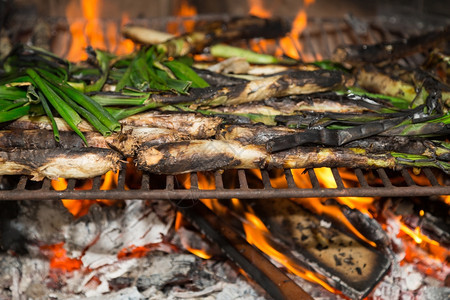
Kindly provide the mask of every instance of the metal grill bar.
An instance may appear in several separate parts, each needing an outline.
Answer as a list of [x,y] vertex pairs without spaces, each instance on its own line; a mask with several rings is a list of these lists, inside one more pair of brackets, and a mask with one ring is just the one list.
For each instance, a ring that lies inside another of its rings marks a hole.
[[[233,188],[224,188],[224,175],[219,172],[204,174],[214,179],[216,184],[214,189],[205,189],[199,188],[197,173],[190,173],[191,189],[175,187],[175,177],[171,175],[165,177],[165,188],[152,188],[152,180],[156,180],[152,174],[143,173],[139,188],[133,189],[125,188],[125,168],[119,175],[119,183],[116,189],[108,190],[100,190],[101,176],[93,178],[92,190],[77,190],[77,180],[69,178],[67,190],[59,191],[53,190],[50,185],[50,180],[44,180],[41,186],[37,188],[26,176],[21,176],[17,185],[0,191],[0,200],[43,200],[66,199],[180,199],[189,199],[210,198],[227,199],[234,198],[247,199],[258,198],[265,199],[282,197],[286,198],[321,197],[344,197],[348,196],[361,197],[385,197],[450,195],[450,186],[440,184],[438,179],[430,169],[424,169],[424,174],[431,184],[427,186],[416,184],[407,171],[397,172],[399,178],[404,178],[405,186],[396,186],[392,184],[385,170],[381,169],[376,170],[384,186],[370,186],[367,182],[361,169],[352,170],[359,182],[359,187],[346,188],[337,169],[331,169],[337,184],[337,188],[322,188],[313,169],[307,170],[313,188],[300,188],[296,186],[290,169],[283,170],[285,176],[282,176],[285,181],[285,188],[273,188],[270,181],[270,173],[266,170],[261,170],[263,188],[249,188],[249,180],[256,180],[244,170],[238,170],[239,187]],[[3,176],[0,182],[8,182],[8,179],[16,179],[9,176]]]

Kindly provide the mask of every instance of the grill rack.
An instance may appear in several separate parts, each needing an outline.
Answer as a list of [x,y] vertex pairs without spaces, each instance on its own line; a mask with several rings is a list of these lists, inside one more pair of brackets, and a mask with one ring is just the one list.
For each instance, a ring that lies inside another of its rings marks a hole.
[[[195,172],[189,173],[190,188],[185,188],[177,183],[178,177],[173,175],[158,176],[158,182],[162,177],[163,187],[151,187],[156,178],[154,174],[143,173],[138,188],[128,188],[125,183],[126,177],[126,163],[122,169],[119,173],[117,187],[110,190],[100,190],[102,176],[93,177],[92,189],[84,190],[77,190],[76,187],[80,180],[68,179],[68,184],[65,190],[57,191],[52,188],[50,178],[39,182],[32,181],[26,176],[20,176],[18,180],[13,176],[3,176],[0,181],[4,183],[12,180],[13,184],[0,191],[0,200],[45,200],[68,199],[109,199],[113,200],[138,199],[146,200],[151,199],[180,200],[215,199],[228,199],[232,198],[247,199],[291,198],[326,197],[394,197],[450,195],[450,186],[448,182],[440,183],[433,170],[426,168],[422,169],[423,175],[420,183],[415,181],[407,168],[389,175],[385,169],[375,169],[373,173],[380,181],[381,185],[369,184],[362,169],[345,169],[356,176],[359,187],[345,187],[343,180],[337,168],[331,168],[336,188],[326,188],[321,186],[313,168],[304,170],[311,184],[312,188],[301,188],[295,183],[291,168],[283,170],[286,187],[276,188],[272,186],[269,171],[264,169],[260,170],[262,187],[253,188],[249,184],[251,178],[246,170],[236,170],[238,187],[228,188],[224,186],[224,175],[220,170],[209,174],[214,177],[215,185],[213,189],[199,189],[198,174]],[[401,184],[393,183],[392,178],[400,179]],[[423,178],[427,178],[428,184],[423,184]]]
[[[213,173],[216,185],[215,189],[198,189],[198,173],[190,173],[190,188],[177,188],[176,176],[163,176],[163,187],[153,187],[153,174],[144,173],[138,189],[125,189],[126,172],[120,171],[117,188],[110,190],[100,190],[101,176],[93,178],[93,187],[89,190],[79,190],[75,189],[80,180],[68,179],[68,188],[63,191],[56,191],[51,188],[51,182],[48,178],[36,183],[32,181],[26,176],[0,176],[0,200],[41,200],[64,199],[148,199],[195,200],[201,198],[227,199],[236,197],[242,199],[289,197],[293,198],[316,197],[388,197],[450,195],[449,176],[442,173],[445,183],[441,184],[435,175],[435,170],[426,168],[422,171],[429,184],[417,183],[406,168],[394,175],[389,170],[379,169],[375,171],[382,184],[375,186],[370,185],[364,176],[364,171],[360,169],[351,170],[358,180],[358,187],[345,187],[338,169],[331,168],[337,188],[325,188],[321,186],[313,169],[306,170],[312,188],[300,188],[296,186],[290,169],[283,170],[287,188],[275,188],[271,186],[269,170],[261,170],[262,188],[249,188],[248,177],[245,170],[236,170],[239,188],[224,188],[224,175],[219,171]],[[378,18],[361,20],[365,30],[360,30],[348,20],[334,19],[308,18],[308,25],[299,38],[303,49],[297,49],[299,57],[305,61],[317,60],[330,58],[335,47],[344,44],[370,44],[382,41],[390,41],[441,27],[446,24],[425,24],[411,20],[405,23],[398,20]],[[179,32],[185,31],[185,21],[228,20],[229,15],[201,15],[187,18],[172,17],[132,20],[135,24],[165,31],[169,24],[176,25]],[[50,19],[48,24],[52,27],[51,50],[58,55],[66,56],[70,47],[73,42],[65,18]],[[26,41],[33,38],[24,36],[30,29],[22,28],[20,22],[15,29],[13,40]],[[418,55],[401,60],[404,65],[417,65],[422,60]],[[105,39],[108,50],[113,51],[122,38],[119,29],[115,34],[116,45],[112,45]],[[271,53],[274,48],[281,46],[278,39],[272,47],[258,48],[260,52]],[[106,20],[103,27],[103,35],[107,36],[107,22],[113,22],[120,29],[121,20]],[[250,48],[259,46],[251,41],[237,41],[237,45]],[[400,186],[391,182],[395,178],[401,178]],[[126,170],[128,166],[124,165],[121,170]]]

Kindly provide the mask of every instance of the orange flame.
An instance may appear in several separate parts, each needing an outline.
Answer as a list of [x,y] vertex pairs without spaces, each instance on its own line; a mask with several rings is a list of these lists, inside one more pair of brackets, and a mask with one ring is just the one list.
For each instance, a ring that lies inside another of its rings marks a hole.
[[400,230],[411,237],[417,244],[426,243],[433,244],[431,245],[439,246],[440,244],[436,241],[431,239],[427,236],[421,233],[421,229],[418,226],[413,230],[404,224],[402,222],[400,225]]
[[[355,208],[359,210],[369,216],[372,216],[368,209],[372,207],[372,203],[376,200],[372,197],[339,197],[336,198],[339,202],[348,206],[353,209]],[[330,168],[319,168],[314,170],[318,179],[325,188],[336,188],[337,186],[333,176]],[[359,182],[354,174],[341,172],[340,174],[342,178],[350,179],[355,182]],[[349,187],[344,179],[343,183],[346,188]]]
[[70,272],[80,269],[82,265],[82,261],[77,258],[71,258],[67,257],[66,253],[68,252],[64,248],[64,242],[63,242],[52,245],[41,246],[40,249],[50,260],[50,267],[53,269],[58,269],[63,271]]
[[[119,55],[123,55],[128,54],[134,51],[135,47],[135,45],[133,41],[129,39],[121,39],[119,42],[118,49],[114,52]],[[121,23],[121,27],[125,26],[126,24],[130,22],[130,20],[129,16],[127,12],[122,13]],[[117,29],[116,27],[113,31],[111,28],[112,34],[110,35],[117,34]]]
[[[89,200],[86,199],[82,200],[66,199],[62,199],[63,204],[74,217],[80,217],[87,214],[89,211],[90,206],[97,202],[100,202],[107,205],[112,205],[117,202],[114,200],[103,199]],[[117,187],[119,171],[115,172],[110,171],[103,176],[103,181],[100,187],[100,190],[109,190]],[[67,189],[68,184],[67,180],[62,178],[58,178],[57,180],[52,180],[51,185],[53,189],[58,191],[62,191]],[[85,180],[80,187],[76,187],[75,190],[88,190],[92,189],[93,183],[92,179],[90,180]]]
[[85,31],[89,45],[95,48],[105,49],[105,42],[103,34],[101,33],[102,31],[101,25],[99,20],[101,8],[101,0],[81,0],[81,4],[83,15],[87,21]]
[[[183,17],[192,17],[197,15],[197,11],[195,7],[189,4],[187,0],[182,0],[178,9],[175,13],[176,16]],[[184,20],[182,23],[184,27],[184,31],[187,32],[191,32],[194,28],[195,24],[195,20]],[[169,23],[167,27],[167,31],[170,33],[175,34],[179,34],[181,33],[178,27],[178,22],[174,22],[176,23]]]
[[[190,247],[190,245],[184,244],[183,245],[186,249],[187,250],[193,254],[203,259],[209,259],[213,256],[205,250],[203,249],[198,249]],[[183,220],[183,217],[181,213],[177,211],[174,228],[177,231],[181,228]]]
[[304,8],[301,8],[297,14],[292,24],[292,28],[290,32],[286,36],[280,40],[280,45],[285,54],[295,59],[301,59],[299,54],[302,50],[302,46],[299,40],[301,34],[307,26],[307,19],[306,8],[314,2],[314,0],[308,0],[304,2]]
[[[267,238],[270,234],[268,229],[258,217],[252,212],[246,211],[247,207],[237,198],[232,198],[230,207],[234,212],[236,214],[242,215],[244,220],[242,224],[245,232],[247,241],[255,246],[272,258],[274,259],[283,265],[294,274],[310,281],[315,282],[332,292],[338,292],[312,272],[304,269],[293,261],[270,245]],[[229,209],[223,205],[216,199],[201,199],[202,202],[209,208],[217,214],[223,216],[229,213]],[[213,176],[205,173],[198,173],[198,183],[199,189],[210,189],[215,187]],[[176,226],[180,226],[181,219],[176,221]],[[254,172],[260,174],[259,170],[251,170]],[[190,184],[188,184],[184,187],[189,188]]]
[[318,277],[312,272],[304,269],[299,266],[293,261],[288,257],[283,254],[271,246],[269,242],[267,241],[266,236],[270,232],[267,228],[263,223],[258,217],[251,213],[245,213],[245,217],[248,223],[243,222],[243,227],[246,234],[247,241],[287,268],[289,271],[298,276],[319,284],[334,294],[337,291],[329,285],[324,281]]
[[[134,44],[131,40],[122,38],[118,32],[118,25],[112,21],[105,23],[105,28],[103,28],[100,16],[102,5],[102,0],[71,0],[66,7],[66,16],[69,24],[69,28],[71,35],[71,46],[67,55],[67,59],[71,61],[79,61],[86,60],[88,56],[85,50],[89,45],[96,49],[113,51],[117,54],[126,54],[131,53],[134,49]],[[122,13],[122,26],[129,21],[128,14]]]
[[271,12],[264,8],[264,6],[262,0],[248,0],[248,3],[250,7],[249,14],[255,16],[262,18],[269,18],[272,16]]
[[[349,221],[342,212],[340,208],[336,206],[326,205],[322,203],[320,198],[296,198],[291,200],[293,200],[314,212],[320,215],[324,214],[330,218],[335,220],[346,226],[349,230],[359,238],[374,247],[377,247],[374,242],[369,240],[356,229]],[[333,187],[332,181],[334,182],[330,168],[321,168],[319,169],[314,169],[318,179],[325,187],[331,188],[336,187],[335,182]],[[292,173],[294,181],[299,188],[312,188],[308,175],[304,173],[304,169],[293,169]],[[271,184],[274,188],[287,188],[287,183],[282,176],[274,178],[270,178]],[[363,198],[349,197],[339,197],[347,200],[353,198],[357,199],[359,201],[372,203],[373,200],[364,200]],[[262,181],[262,178],[259,170],[252,170],[255,175]],[[353,202],[350,202],[352,208],[354,207]]]

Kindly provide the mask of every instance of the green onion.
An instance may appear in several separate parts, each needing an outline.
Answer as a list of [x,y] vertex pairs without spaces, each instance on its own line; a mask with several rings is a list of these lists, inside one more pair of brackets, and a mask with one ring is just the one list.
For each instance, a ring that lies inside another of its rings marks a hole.
[[66,102],[68,104],[79,114],[85,119],[104,136],[108,136],[111,135],[111,130],[108,129],[105,125],[101,123],[99,119],[94,116],[94,115],[84,108],[80,106],[64,93],[63,91],[52,85],[54,89]]
[[150,97],[151,93],[140,93],[135,95],[123,93],[107,93],[109,92],[101,93],[102,92],[90,95],[91,99],[92,99],[98,103],[103,106],[129,106],[142,105]]
[[33,83],[39,88],[46,98],[55,109],[67,123],[82,139],[87,146],[87,142],[84,136],[77,126],[81,121],[81,119],[77,112],[61,99],[55,91],[51,89],[47,83],[32,69],[27,69],[26,72],[30,77]]
[[159,103],[152,102],[145,105],[136,107],[128,108],[115,108],[109,107],[105,108],[106,110],[118,120],[120,120],[133,115],[155,108],[163,106],[163,104]]
[[163,62],[175,75],[178,79],[192,82],[192,87],[197,88],[201,88],[208,87],[209,85],[206,81],[202,79],[199,75],[188,66],[185,64],[179,61],[174,60],[172,61]]
[[8,111],[0,111],[0,122],[8,122],[19,118],[28,114],[30,107],[29,105],[25,105]]
[[52,127],[54,135],[55,140],[58,142],[60,141],[60,137],[58,128],[52,112],[44,95],[43,96],[41,92],[39,92],[39,97],[41,101],[42,105],[46,114],[50,120]]
[[27,92],[19,88],[15,87],[8,87],[4,85],[0,85],[0,98],[5,99],[12,100],[16,100],[26,98],[26,96]]
[[253,51],[236,47],[226,45],[222,44],[218,44],[210,47],[210,52],[213,56],[218,57],[228,58],[235,57],[240,57],[246,59],[248,63],[261,64],[271,64],[280,63],[293,64],[297,62],[292,59],[280,59],[271,55],[257,53]]

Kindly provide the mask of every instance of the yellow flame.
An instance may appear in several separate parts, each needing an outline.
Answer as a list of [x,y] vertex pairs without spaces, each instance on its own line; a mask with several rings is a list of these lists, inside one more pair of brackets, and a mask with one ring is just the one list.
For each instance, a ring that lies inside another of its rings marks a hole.
[[[372,197],[337,197],[336,199],[341,203],[346,205],[353,209],[355,208],[359,210],[367,215],[372,216],[368,210],[371,206],[375,199]],[[330,168],[319,168],[314,170],[319,181],[324,188],[337,188],[337,186]],[[341,177],[345,177],[350,178],[348,177],[352,175],[341,175]],[[345,183],[344,181],[344,186],[347,187]],[[340,174],[345,174],[344,172]],[[357,181],[357,179],[354,180]]]
[[404,224],[400,222],[400,230],[414,239],[414,240],[417,244],[421,244],[424,242],[437,246],[441,245],[436,241],[431,239],[425,235],[422,234],[421,231],[420,227],[417,227],[413,230]]

